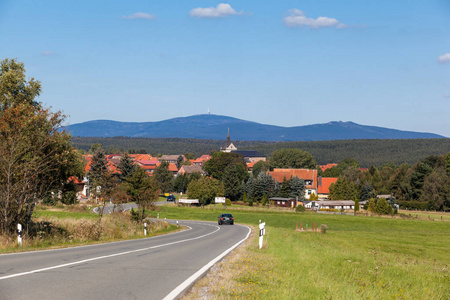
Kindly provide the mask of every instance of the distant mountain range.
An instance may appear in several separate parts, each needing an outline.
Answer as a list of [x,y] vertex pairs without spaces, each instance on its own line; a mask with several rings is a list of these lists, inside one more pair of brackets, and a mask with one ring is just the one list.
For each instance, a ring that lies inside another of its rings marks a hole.
[[122,122],[106,120],[96,120],[70,125],[64,128],[74,136],[87,137],[106,137],[123,136],[128,137],[189,138],[225,140],[229,129],[232,140],[255,141],[314,141],[360,139],[408,139],[445,138],[437,134],[405,131],[380,127],[362,125],[351,122],[336,121],[322,124],[288,127],[277,126],[257,123],[226,116],[207,114],[176,118],[155,122]]

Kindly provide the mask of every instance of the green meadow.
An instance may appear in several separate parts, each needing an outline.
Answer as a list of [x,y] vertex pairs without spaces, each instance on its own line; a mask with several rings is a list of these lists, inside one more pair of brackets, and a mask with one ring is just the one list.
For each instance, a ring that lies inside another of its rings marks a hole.
[[[263,249],[258,248],[258,238],[256,233],[245,247],[238,258],[229,257],[228,261],[222,263],[222,268],[229,269],[231,276],[218,283],[219,289],[211,288],[215,298],[228,299],[359,299],[450,299],[450,222],[375,217],[315,214],[310,212],[302,213],[260,210],[246,210],[229,208],[225,211],[232,213],[237,224],[247,224],[257,228],[260,219],[266,223],[266,233]],[[225,210],[217,208],[185,208],[184,207],[162,207],[159,212],[160,218],[181,219],[191,219],[216,221],[219,214]],[[324,233],[310,231],[313,222],[319,226],[325,223],[329,229]],[[309,231],[296,231],[297,223],[305,228],[308,224]]]
[[[432,214],[428,221],[429,213],[417,212],[419,219],[382,217],[315,214],[311,212],[299,213],[271,208],[234,206],[224,209],[221,205],[205,207],[180,207],[170,204],[148,212],[154,218],[159,214],[160,219],[216,221],[220,213],[229,212],[233,214],[236,224],[249,225],[253,230],[251,238],[220,262],[211,273],[197,283],[183,299],[207,298],[212,299],[450,299],[450,224],[447,214]],[[57,228],[64,228],[63,232],[70,232],[70,236],[54,234],[30,241],[22,250],[38,249],[143,237],[141,225],[131,222],[129,214],[105,215],[101,227],[102,236],[92,236],[98,216],[85,208],[59,209],[49,209],[40,206],[36,211],[36,220],[51,222]],[[266,223],[266,233],[262,250],[258,246],[258,229],[259,220]],[[0,252],[18,251],[13,241],[0,241]],[[177,230],[171,227],[157,227],[154,234]],[[322,223],[328,227],[326,234],[319,231]],[[304,231],[297,230],[297,224],[309,229]],[[319,227],[318,231],[311,231],[313,223]],[[197,286],[201,287],[200,294],[195,292]]]

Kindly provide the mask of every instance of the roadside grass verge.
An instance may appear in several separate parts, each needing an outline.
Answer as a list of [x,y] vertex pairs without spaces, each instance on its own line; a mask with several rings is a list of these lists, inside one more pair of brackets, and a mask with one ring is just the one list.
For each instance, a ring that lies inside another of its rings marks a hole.
[[[180,230],[177,226],[168,223],[162,220],[154,221],[147,221],[147,236],[144,236],[144,228],[143,224],[133,222],[129,212],[103,215],[101,223],[97,214],[87,212],[82,209],[78,212],[64,210],[64,211],[52,207],[50,211],[46,206],[42,209],[38,207],[33,218],[33,222],[24,235],[22,247],[17,246],[17,237],[10,237],[0,236],[0,253],[5,253],[38,250],[54,248],[66,247],[131,239],[136,239],[158,235]],[[71,207],[70,210],[76,210]]]
[[[214,287],[203,286],[194,298],[201,299],[328,299],[450,299],[450,293],[450,238],[450,223],[403,219],[306,213],[275,212],[258,210],[252,211],[234,210],[230,207],[226,211],[232,213],[236,223],[258,225],[260,219],[266,223],[266,234],[263,249],[258,249],[258,238],[255,233],[249,243],[233,252],[240,252],[238,257],[229,256],[218,265],[213,277],[221,279],[215,281]],[[192,219],[216,221],[223,209],[209,209],[168,206],[159,210],[160,216],[175,219]],[[326,234],[310,231],[295,231],[297,222],[301,223],[305,229],[307,223],[311,229],[311,223],[326,224],[329,228]]]

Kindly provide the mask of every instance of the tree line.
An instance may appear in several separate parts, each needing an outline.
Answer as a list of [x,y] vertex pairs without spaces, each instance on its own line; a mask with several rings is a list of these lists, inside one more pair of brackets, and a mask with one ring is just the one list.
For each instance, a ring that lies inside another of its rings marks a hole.
[[358,162],[353,159],[348,159],[344,160],[335,167],[326,170],[320,175],[331,177],[338,177],[338,180],[330,186],[330,199],[335,200],[339,200],[343,199],[350,200],[358,199],[359,201],[363,201],[373,199],[375,206],[378,202],[377,195],[392,195],[397,203],[404,208],[410,209],[429,210],[450,211],[450,152],[445,155],[435,155],[429,156],[411,165],[406,163],[399,165],[391,164],[386,164],[377,168],[373,165],[366,171],[361,171]]
[[[294,148],[303,150],[311,153],[319,164],[336,163],[350,157],[358,161],[361,167],[380,166],[389,163],[400,165],[404,163],[413,164],[431,155],[444,155],[450,148],[450,139],[412,139],[390,140],[372,140],[348,140],[326,141],[267,142],[263,141],[232,141],[239,150],[256,150],[268,157],[276,150],[287,148]],[[156,156],[163,154],[193,153],[196,157],[218,151],[225,141],[215,140],[172,138],[141,138],[119,137],[102,138],[92,137],[72,137],[71,141],[76,148],[89,151],[91,145],[97,143],[102,144],[104,149],[109,153],[147,153]]]

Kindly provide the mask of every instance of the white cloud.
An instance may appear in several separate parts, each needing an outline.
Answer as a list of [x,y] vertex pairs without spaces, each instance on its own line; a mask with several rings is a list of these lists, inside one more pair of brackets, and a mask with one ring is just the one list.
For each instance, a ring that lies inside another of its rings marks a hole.
[[121,17],[121,19],[148,19],[152,20],[156,18],[156,15],[154,15],[146,13],[141,12],[137,12],[130,15]]
[[41,53],[42,55],[46,56],[50,56],[56,54],[54,52],[50,51],[45,51]]
[[447,53],[438,57],[438,62],[441,63],[449,63],[450,61],[450,53]]
[[191,17],[206,18],[213,18],[224,17],[232,15],[242,15],[243,13],[242,11],[238,12],[232,8],[229,4],[224,3],[220,3],[214,8],[215,7],[203,8],[196,8],[191,10],[189,14]]
[[304,27],[303,26],[315,28],[331,27],[335,27],[340,29],[345,28],[348,26],[333,18],[323,17],[319,17],[316,19],[306,17],[304,13],[300,10],[296,9],[291,9],[288,16],[282,19],[287,27],[293,27]]

